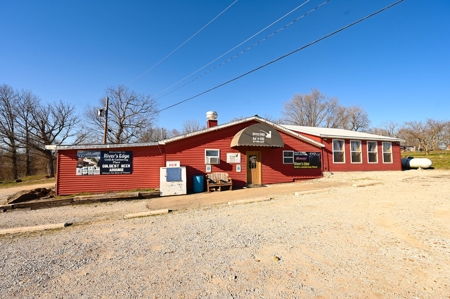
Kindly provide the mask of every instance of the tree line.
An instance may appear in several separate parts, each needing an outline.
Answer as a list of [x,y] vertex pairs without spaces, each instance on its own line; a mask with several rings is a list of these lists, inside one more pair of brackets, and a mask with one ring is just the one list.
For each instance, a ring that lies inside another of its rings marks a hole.
[[297,94],[289,101],[285,103],[281,119],[275,121],[279,123],[306,126],[334,128],[339,128],[356,131],[363,131],[369,133],[380,135],[400,138],[405,140],[404,145],[408,146],[412,146],[419,150],[422,150],[428,155],[430,151],[445,148],[450,145],[450,120],[438,120],[430,118],[420,121],[409,121],[402,123],[391,121],[383,123],[379,126],[375,127],[371,127],[369,118],[367,112],[359,106],[352,106],[348,107],[342,106],[337,98],[330,98],[325,95],[316,89],[312,89],[310,94]]
[[[99,108],[104,108],[108,97],[108,125],[106,129],[106,142],[116,144],[153,142],[204,129],[206,127],[196,120],[185,120],[181,129],[169,129],[157,126],[158,112],[156,100],[148,95],[139,94],[122,85],[107,88],[97,105],[93,105],[80,114],[73,104],[63,102],[45,103],[30,91],[16,90],[4,83],[0,88],[0,160],[2,167],[0,179],[14,179],[35,174],[42,174],[44,168],[48,177],[55,176],[54,161],[54,152],[45,149],[45,145],[78,144],[101,144],[105,128],[104,116],[99,116]],[[343,106],[335,96],[331,98],[313,88],[309,94],[297,94],[285,103],[279,119],[268,116],[264,117],[276,123],[318,127],[339,128],[401,138],[405,140],[405,144],[415,146],[428,152],[441,146],[450,144],[450,122],[431,119],[423,121],[413,121],[402,124],[391,122],[383,124],[379,127],[371,127],[368,113],[359,106]]]

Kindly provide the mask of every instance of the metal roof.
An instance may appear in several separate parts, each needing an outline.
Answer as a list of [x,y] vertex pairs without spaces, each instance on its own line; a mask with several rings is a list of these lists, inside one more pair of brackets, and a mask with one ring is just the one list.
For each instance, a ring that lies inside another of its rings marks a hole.
[[319,147],[323,147],[325,146],[321,143],[299,134],[289,129],[279,125],[255,115],[251,117],[245,118],[220,125],[208,128],[194,132],[177,136],[172,138],[166,139],[159,142],[160,144],[164,144],[176,141],[182,139],[218,130],[226,128],[233,126],[237,124],[244,123],[253,120],[270,125],[283,132],[294,137],[313,145]]
[[370,140],[387,141],[396,142],[400,142],[404,141],[403,139],[392,137],[373,134],[367,133],[334,128],[330,128],[310,127],[306,126],[286,125],[281,125],[290,130],[324,138],[338,138],[349,139]]
[[193,132],[162,140],[158,142],[141,143],[125,144],[99,144],[77,145],[46,145],[45,148],[51,150],[71,150],[78,149],[111,148],[139,147],[144,146],[153,146],[162,145],[184,139],[190,137],[195,136],[214,131],[219,130],[233,126],[238,124],[243,123],[254,120],[261,123],[265,123],[287,134],[303,141],[310,144],[321,148],[326,146],[321,143],[299,134],[287,126],[279,125],[260,117],[256,115],[251,117],[245,118],[220,125]]
[[134,147],[153,146],[157,146],[159,142],[151,142],[149,143],[144,143],[122,144],[93,144],[81,145],[83,144],[77,145],[47,145],[46,144],[45,149],[50,150],[65,150],[84,149],[88,149],[109,148],[121,148]]

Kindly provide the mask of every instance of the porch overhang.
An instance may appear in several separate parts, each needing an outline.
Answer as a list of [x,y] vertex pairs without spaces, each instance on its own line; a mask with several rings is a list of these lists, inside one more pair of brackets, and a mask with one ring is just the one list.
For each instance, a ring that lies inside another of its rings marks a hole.
[[277,130],[273,127],[268,124],[264,123],[256,123],[258,124],[253,124],[243,129],[236,133],[231,142],[231,147],[242,146],[272,147],[284,147],[284,142],[281,136]]

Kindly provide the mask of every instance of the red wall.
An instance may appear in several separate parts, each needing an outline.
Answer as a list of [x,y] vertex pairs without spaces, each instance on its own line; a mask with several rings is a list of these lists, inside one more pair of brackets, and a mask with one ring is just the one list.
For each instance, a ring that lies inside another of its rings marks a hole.
[[[242,187],[246,186],[247,180],[247,170],[246,151],[261,151],[262,175],[262,184],[289,182],[298,179],[321,177],[322,173],[320,169],[294,169],[293,164],[283,164],[283,150],[320,152],[320,149],[284,133],[280,132],[285,144],[284,148],[263,147],[251,146],[230,148],[231,141],[236,133],[252,124],[257,122],[247,122],[235,126],[222,129],[195,136],[166,144],[165,148],[166,160],[180,161],[181,166],[186,166],[187,170],[187,185],[188,191],[192,191],[193,187],[193,177],[196,175],[206,175],[205,154],[205,149],[220,149],[220,164],[212,165],[212,172],[220,171],[229,173],[232,179],[234,187]],[[227,153],[241,153],[241,172],[236,172],[236,164],[231,164],[226,162]]]
[[[383,163],[382,141],[377,141],[378,147],[378,163],[368,163],[367,145],[367,141],[363,140],[361,141],[362,149],[362,163],[351,163],[350,140],[345,140],[345,163],[333,163],[332,144],[332,139],[327,137],[327,140],[321,142],[325,145],[323,161],[324,166],[322,170],[327,171],[378,171],[397,170],[401,170],[401,153],[399,144],[392,142],[392,151],[393,149],[392,163]],[[356,138],[351,140],[357,140]]]
[[[367,142],[362,140],[362,150],[363,164],[350,164],[350,141],[345,139],[345,164],[334,164],[332,157],[332,139],[330,138],[324,141],[315,136],[308,136],[326,145],[323,149],[297,139],[287,134],[280,132],[285,144],[284,148],[250,146],[230,148],[231,141],[236,133],[257,121],[251,121],[171,142],[165,145],[155,146],[121,148],[116,150],[133,152],[132,174],[76,176],[77,150],[59,150],[57,168],[57,194],[61,195],[85,192],[99,192],[129,190],[159,187],[159,168],[165,166],[165,161],[180,161],[180,165],[186,167],[187,173],[187,188],[190,193],[193,188],[193,176],[206,174],[205,155],[205,149],[220,149],[220,164],[212,165],[212,172],[228,172],[233,180],[234,187],[245,187],[247,182],[247,170],[246,151],[261,151],[262,179],[263,184],[279,183],[311,178],[322,177],[322,171],[363,171],[386,170],[401,170],[401,157],[399,145],[393,141],[393,163],[388,164],[382,162],[382,142],[378,142],[378,164],[367,164]],[[322,169],[295,169],[293,164],[283,164],[283,150],[287,150],[307,152],[321,152],[322,162]],[[236,164],[231,164],[226,162],[227,153],[241,153],[241,172],[236,172]]]
[[[240,153],[237,149],[230,148],[230,144],[232,139],[237,132],[256,122],[246,123],[237,125],[195,136],[168,143],[165,145],[166,161],[180,161],[180,166],[186,166],[187,184],[188,192],[193,190],[193,177],[196,175],[205,175],[206,171],[205,158],[205,149],[220,149],[220,164],[212,165],[212,172],[216,172],[220,171],[229,173],[233,181],[233,185],[237,187],[245,185],[246,174],[243,168],[241,173],[236,173],[236,164],[232,164],[226,163],[226,153]],[[241,166],[243,156],[241,154]]]
[[322,169],[295,169],[293,164],[283,164],[283,150],[290,150],[300,152],[321,152],[322,149],[288,135],[282,132],[279,132],[283,139],[285,144],[284,148],[261,148],[262,158],[262,183],[265,184],[275,183],[290,182],[297,180],[322,177]]
[[[333,163],[332,144],[332,138],[327,138],[324,140],[318,136],[297,132],[300,134],[321,143],[325,145],[324,152],[322,158],[322,165],[323,171],[331,172],[336,171],[378,171],[397,170],[401,170],[401,152],[400,145],[396,142],[392,142],[393,158],[393,163],[383,163],[382,150],[382,141],[377,141],[378,147],[378,163],[368,163],[367,146],[367,141],[361,139],[362,149],[362,163],[358,164],[357,163],[351,164],[350,139],[344,139],[345,143],[345,163]],[[339,140],[343,138],[335,138]],[[351,139],[355,141],[359,139]]]
[[135,147],[115,149],[106,149],[98,148],[94,150],[108,150],[133,151],[132,174],[98,175],[86,175],[84,176],[76,175],[77,153],[78,150],[58,150],[57,176],[57,195],[75,194],[83,192],[90,192],[94,193],[98,192],[117,191],[150,188],[159,188],[159,167],[162,166],[163,160],[158,146],[150,147]]

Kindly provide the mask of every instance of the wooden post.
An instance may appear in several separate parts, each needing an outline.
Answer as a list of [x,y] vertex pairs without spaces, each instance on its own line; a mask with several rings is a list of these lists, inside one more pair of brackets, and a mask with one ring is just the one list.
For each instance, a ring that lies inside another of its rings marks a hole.
[[108,109],[109,99],[110,98],[106,97],[106,101],[105,114],[104,131],[103,140],[103,144],[106,144],[107,142],[107,136],[108,120]]

